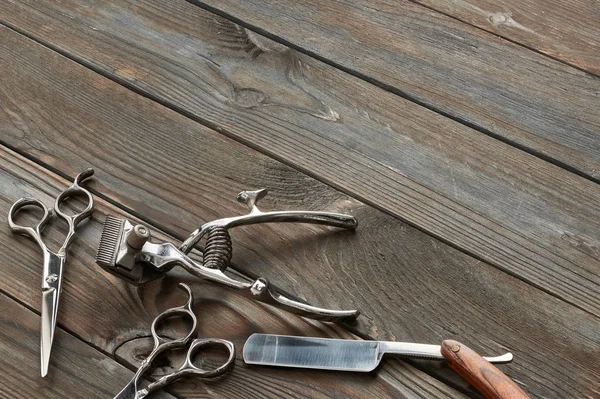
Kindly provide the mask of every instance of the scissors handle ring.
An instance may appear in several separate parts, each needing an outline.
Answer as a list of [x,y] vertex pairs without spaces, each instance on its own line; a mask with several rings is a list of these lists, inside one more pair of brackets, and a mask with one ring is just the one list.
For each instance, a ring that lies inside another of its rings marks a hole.
[[[8,214],[8,222],[10,229],[14,232],[31,237],[38,242],[41,247],[45,248],[41,238],[41,232],[48,221],[52,211],[47,208],[42,202],[37,199],[29,197],[18,199],[11,207]],[[26,206],[33,206],[42,209],[44,213],[39,221],[35,225],[29,226],[23,226],[14,222],[14,218],[20,209]]]
[[[192,309],[192,302],[193,300],[191,290],[186,284],[180,283],[178,287],[187,292],[188,296],[188,300],[184,305],[166,310],[155,318],[151,326],[152,335],[154,339],[154,349],[153,354],[157,355],[161,352],[172,348],[185,345],[195,333],[197,325],[197,319]],[[156,330],[159,323],[173,316],[188,316],[192,321],[192,325],[186,336],[176,339],[165,339],[159,336]]]
[[[84,219],[90,216],[93,210],[94,202],[92,194],[86,189],[80,185],[84,180],[90,177],[94,174],[94,169],[90,168],[76,176],[73,184],[68,188],[58,195],[55,201],[55,205],[54,207],[57,214],[62,218],[68,222],[70,230],[72,230]],[[65,201],[68,198],[78,194],[82,194],[86,195],[88,202],[87,207],[82,211],[72,216],[65,214],[60,208],[61,203]]]
[[[201,338],[193,341],[189,349],[184,363],[179,370],[164,376],[158,380],[148,385],[144,393],[148,394],[166,386],[181,378],[194,376],[206,379],[214,379],[224,374],[232,368],[235,364],[235,349],[233,343],[226,340],[214,338]],[[226,362],[217,368],[209,370],[205,370],[198,367],[193,364],[193,357],[202,347],[215,346],[223,346],[229,351],[229,356]]]
[[[215,338],[197,338],[191,344],[187,354],[186,361],[180,370],[189,370],[185,373],[193,374],[203,378],[215,378],[225,373],[234,366],[235,356],[235,348],[233,343],[227,340]],[[194,355],[200,350],[205,347],[213,347],[218,346],[225,347],[229,354],[227,361],[218,367],[213,369],[207,370],[198,367],[193,364]]]

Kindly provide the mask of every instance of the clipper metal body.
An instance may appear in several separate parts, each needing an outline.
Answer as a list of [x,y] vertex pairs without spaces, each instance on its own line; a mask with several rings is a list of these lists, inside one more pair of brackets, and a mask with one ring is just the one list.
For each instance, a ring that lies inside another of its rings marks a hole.
[[[316,307],[292,299],[273,289],[266,278],[261,277],[253,281],[240,281],[226,275],[224,271],[229,265],[232,254],[232,244],[228,229],[243,225],[273,222],[292,222],[320,224],[350,229],[355,229],[357,225],[356,219],[349,215],[325,212],[297,211],[285,211],[263,212],[256,207],[256,202],[266,195],[267,190],[245,191],[239,194],[237,200],[249,206],[250,214],[216,220],[205,224],[191,234],[179,248],[170,243],[150,243],[150,230],[142,225],[133,225],[127,220],[107,216],[95,261],[106,270],[134,284],[140,284],[161,277],[174,266],[180,266],[190,273],[198,277],[234,288],[252,298],[302,316],[318,320],[339,322],[356,318],[360,312],[356,310],[333,310]],[[207,237],[201,264],[191,259],[188,254],[203,237]]]

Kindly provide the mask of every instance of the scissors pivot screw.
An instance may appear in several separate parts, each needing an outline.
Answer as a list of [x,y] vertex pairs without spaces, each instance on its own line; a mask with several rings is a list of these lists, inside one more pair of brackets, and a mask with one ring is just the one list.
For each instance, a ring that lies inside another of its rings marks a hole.
[[258,278],[254,283],[251,288],[251,291],[253,295],[260,295],[265,293],[268,287],[268,281],[264,278]]

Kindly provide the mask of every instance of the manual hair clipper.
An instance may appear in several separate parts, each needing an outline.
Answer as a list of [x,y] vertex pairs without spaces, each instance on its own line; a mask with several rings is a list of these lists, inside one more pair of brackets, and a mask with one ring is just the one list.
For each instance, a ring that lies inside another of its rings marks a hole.
[[[237,200],[250,208],[250,214],[216,220],[205,224],[191,234],[179,248],[170,243],[150,243],[150,230],[142,225],[133,225],[126,220],[108,216],[105,221],[96,259],[97,263],[107,271],[134,284],[138,285],[160,277],[175,266],[180,266],[193,275],[237,289],[252,298],[305,317],[325,321],[339,322],[354,319],[361,313],[357,310],[333,310],[316,307],[292,299],[273,289],[266,278],[261,277],[253,281],[240,281],[227,276],[224,272],[229,265],[232,255],[232,241],[228,230],[233,227],[253,224],[273,222],[290,222],[319,224],[355,230],[358,221],[352,216],[338,213],[303,211],[283,211],[261,212],[255,204],[268,193],[266,189],[255,191],[244,191],[238,195]],[[201,264],[191,259],[188,254],[203,237],[207,237]]]

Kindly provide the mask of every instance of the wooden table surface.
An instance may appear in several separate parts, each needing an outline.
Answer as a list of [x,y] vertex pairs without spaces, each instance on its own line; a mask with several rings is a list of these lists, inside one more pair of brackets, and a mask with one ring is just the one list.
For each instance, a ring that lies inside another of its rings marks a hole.
[[[516,361],[500,367],[534,398],[599,398],[600,394],[600,3],[592,1],[499,0],[400,1],[184,0],[130,2],[98,0],[7,0],[0,2],[0,95],[1,169],[0,214],[5,215],[16,198],[35,195],[49,205],[76,174],[91,166],[97,171],[88,185],[97,200],[93,217],[79,229],[65,271],[57,329],[48,377],[39,377],[39,340],[41,253],[32,240],[11,233],[6,223],[1,223],[0,336],[0,398],[112,398],[130,378],[149,348],[149,324],[159,312],[184,301],[175,284],[183,280],[193,287],[200,335],[233,340],[238,356],[233,373],[215,383],[184,379],[155,398],[479,398],[477,393],[442,363],[388,359],[374,372],[363,374],[252,367],[241,361],[243,342],[253,332],[335,337],[438,343],[452,337],[489,356],[512,350]],[[131,286],[101,270],[93,261],[105,214],[117,215],[150,225],[156,237],[179,242],[205,221],[246,212],[234,199],[239,190],[269,188],[264,209],[309,209],[351,213],[360,220],[355,234],[311,225],[275,224],[234,229],[234,265],[254,275],[266,276],[279,288],[324,307],[362,310],[360,329],[311,321],[283,312],[177,271],[141,287]],[[55,249],[62,243],[64,229],[56,222],[45,236]],[[150,379],[174,366],[164,362]]]

